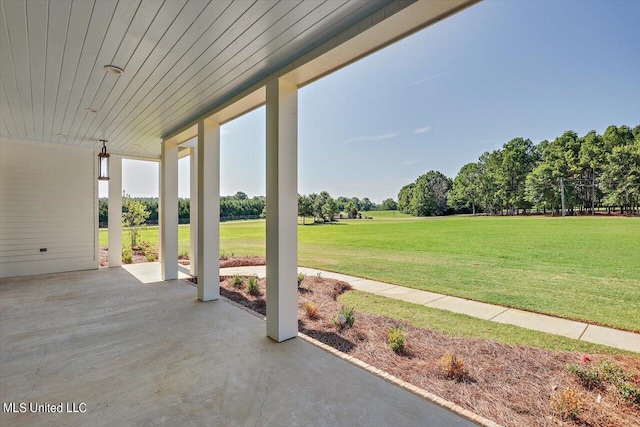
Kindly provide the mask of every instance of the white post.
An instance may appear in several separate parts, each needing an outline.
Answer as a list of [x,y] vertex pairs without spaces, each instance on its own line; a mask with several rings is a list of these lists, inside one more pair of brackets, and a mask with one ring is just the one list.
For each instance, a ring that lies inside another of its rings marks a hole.
[[109,160],[109,169],[110,179],[108,183],[108,241],[109,267],[118,267],[122,265],[122,156],[111,154]]
[[160,227],[160,241],[161,247],[160,251],[162,268],[162,280],[172,280],[178,278],[178,145],[163,141],[162,146],[161,168],[160,209],[159,225]]
[[210,120],[203,120],[198,123],[197,169],[198,179],[197,191],[198,197],[197,206],[198,210],[197,217],[197,294],[200,301],[218,300],[220,295],[219,272],[219,243],[220,189],[220,124]]
[[158,169],[158,192],[159,196],[158,201],[158,260],[161,261],[162,259],[162,238],[161,228],[162,204],[162,180],[163,182],[162,175],[163,175],[162,168],[162,164],[160,161]]
[[198,170],[197,149],[191,146],[190,151],[190,257],[190,274],[193,276],[197,276],[197,225],[197,217],[198,205],[197,201],[198,197]]
[[267,299],[266,303],[267,319],[267,336],[278,342],[296,337],[298,332],[297,299],[297,87],[291,83],[278,78],[266,84],[266,245]]

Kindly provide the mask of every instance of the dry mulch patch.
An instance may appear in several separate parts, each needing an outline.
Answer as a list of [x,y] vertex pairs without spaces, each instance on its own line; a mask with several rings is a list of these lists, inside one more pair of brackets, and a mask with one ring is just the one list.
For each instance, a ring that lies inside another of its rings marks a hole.
[[[565,370],[566,364],[580,362],[582,355],[577,353],[559,352],[520,346],[513,346],[485,340],[444,336],[427,329],[414,327],[384,316],[356,313],[354,327],[337,327],[334,319],[342,307],[337,298],[352,287],[346,282],[312,276],[305,278],[299,288],[298,308],[299,328],[301,332],[393,375],[505,426],[640,426],[640,406],[622,398],[613,386],[588,389],[572,374]],[[265,279],[259,279],[260,292],[257,296],[246,293],[246,284],[235,288],[231,283],[232,276],[221,277],[221,294],[226,297],[262,315],[266,315]],[[631,356],[590,355],[589,364],[596,364],[608,358],[640,379],[640,358]],[[568,388],[577,391],[574,397],[578,409],[564,419],[551,405],[552,397],[557,396]],[[466,372],[457,379],[452,379],[445,374],[439,361],[446,352],[462,358]],[[401,326],[407,336],[404,348],[399,354],[392,351],[388,343],[388,329]],[[317,306],[317,315],[313,318],[308,317],[305,302]]]
[[[102,247],[99,251],[99,267],[108,267],[109,261],[108,249],[102,249]],[[149,262],[141,250],[133,250],[132,253],[132,263],[144,263]]]
[[[245,256],[241,257],[232,256],[228,257],[220,258],[220,268],[246,266],[253,266],[266,265],[266,261],[265,257],[255,256]],[[99,251],[99,263],[100,267],[108,267],[108,249],[101,249]],[[133,250],[133,263],[141,263],[148,262],[142,251]],[[183,265],[189,265],[189,258],[181,258],[178,262]]]
[[[266,265],[266,261],[265,257],[255,256],[238,256],[240,257],[232,256],[225,256],[220,259],[220,268],[234,267],[249,266],[257,266]],[[189,258],[181,258],[178,262],[184,265],[189,265],[190,261]]]
[[100,249],[99,252],[99,266],[102,267],[108,267],[109,263],[108,259],[108,249]]
[[247,266],[257,266],[266,265],[266,261],[265,257],[257,256],[247,256],[241,257],[231,256],[229,257],[224,257],[220,259],[220,268],[234,267]]

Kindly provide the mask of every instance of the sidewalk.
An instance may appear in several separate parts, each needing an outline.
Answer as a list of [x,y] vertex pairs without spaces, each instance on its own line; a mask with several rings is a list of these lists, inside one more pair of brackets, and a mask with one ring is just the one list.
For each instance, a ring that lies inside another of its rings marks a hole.
[[[356,277],[299,266],[298,271],[311,276],[320,273],[322,277],[335,279],[344,281],[350,284],[354,289],[412,303],[463,314],[478,318],[495,322],[514,325],[529,329],[563,336],[574,339],[640,353],[640,334],[555,317],[541,314],[444,295]],[[254,274],[264,278],[266,274],[266,266],[252,266],[250,267],[233,267],[220,269],[220,275],[231,275],[236,274],[247,275]]]

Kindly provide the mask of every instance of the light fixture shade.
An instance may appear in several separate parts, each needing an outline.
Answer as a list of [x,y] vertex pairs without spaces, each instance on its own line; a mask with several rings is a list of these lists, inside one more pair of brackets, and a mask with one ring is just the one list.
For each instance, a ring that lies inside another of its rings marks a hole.
[[122,68],[114,65],[108,64],[110,65],[105,65],[104,68],[106,71],[112,74],[119,75],[123,73],[125,71]]
[[107,140],[99,140],[104,143],[102,149],[98,156],[98,180],[110,180],[109,173],[109,159],[110,155],[106,151],[106,144]]

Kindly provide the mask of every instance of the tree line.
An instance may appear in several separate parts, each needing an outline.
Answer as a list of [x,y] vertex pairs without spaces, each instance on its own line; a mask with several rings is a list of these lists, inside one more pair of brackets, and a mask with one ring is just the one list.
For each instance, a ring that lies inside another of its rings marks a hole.
[[389,198],[378,204],[373,203],[369,198],[365,197],[361,199],[355,196],[350,198],[341,196],[334,199],[327,191],[323,191],[318,194],[313,193],[306,195],[298,195],[298,214],[303,220],[303,225],[306,224],[306,218],[312,218],[314,222],[332,222],[338,214],[342,212],[348,219],[362,218],[362,212],[366,212],[376,210],[397,210],[397,204],[393,199]]
[[[318,194],[299,195],[298,202],[299,215],[304,218],[312,217],[317,221],[331,220],[340,212],[344,212],[350,216],[356,218],[359,212],[380,209],[388,210],[397,208],[397,205],[393,199],[388,199],[377,205],[367,197],[360,199],[356,197],[339,197],[334,200],[327,191],[323,191]],[[256,218],[265,217],[265,196],[259,196],[250,198],[243,192],[238,192],[232,196],[220,196],[220,216],[221,220]],[[125,195],[123,202],[123,215],[127,214],[131,206],[135,206],[137,210],[143,209],[150,214],[145,218],[147,223],[154,224],[158,221],[158,198],[146,197],[132,197]],[[178,203],[178,216],[181,223],[188,223],[190,216],[190,198],[179,198]],[[108,198],[99,198],[99,223],[108,223]]]
[[[356,218],[363,212],[374,210],[396,210],[416,216],[446,215],[456,213],[477,213],[514,215],[534,210],[559,214],[563,200],[569,214],[593,212],[599,208],[618,209],[622,212],[638,212],[640,204],[640,125],[633,127],[612,125],[601,135],[592,130],[581,137],[575,131],[567,131],[551,141],[545,140],[535,145],[530,139],[516,138],[503,145],[501,149],[483,153],[476,162],[465,164],[453,180],[438,171],[430,171],[400,189],[397,202],[390,198],[377,205],[368,198],[344,197],[333,198],[327,191],[298,196],[298,213],[305,223],[307,217],[319,222],[332,221],[341,211],[349,218]],[[233,195],[220,197],[220,219],[256,218],[265,216],[265,196],[249,198],[243,191]],[[155,223],[158,219],[158,198],[132,198],[143,205],[149,213],[148,222]],[[178,202],[178,215],[181,222],[189,222],[190,200],[182,197]],[[99,221],[105,224],[108,220],[107,198],[99,198]]]
[[298,215],[303,218],[303,224],[306,224],[306,218],[311,217],[316,222],[331,222],[339,212],[346,212],[349,218],[356,218],[360,211],[369,211],[375,209],[376,205],[367,198],[359,199],[356,197],[349,198],[342,196],[335,199],[326,191],[323,191],[318,194],[314,193],[306,195],[298,195]]
[[597,208],[618,209],[622,212],[637,212],[640,204],[640,125],[632,129],[627,126],[609,126],[602,135],[592,131],[581,137],[575,131],[568,131],[551,141],[545,140],[536,145],[529,139],[515,138],[503,145],[502,149],[483,153],[477,161],[464,165],[453,180],[436,171],[431,171],[421,176],[413,183],[404,186],[398,194],[398,209],[402,212],[418,216],[443,215],[459,212],[515,215],[535,209],[544,212],[559,213],[562,205],[562,198],[569,214],[584,213],[594,213]]
[[[263,212],[265,204],[265,198],[261,196],[250,198],[243,192],[238,192],[234,195],[220,197],[220,216],[222,220],[242,218],[259,218]],[[132,200],[141,204],[149,214],[146,223],[157,223],[158,219],[158,197],[131,197]],[[189,223],[190,213],[190,198],[178,198],[178,216],[181,223]],[[108,198],[99,198],[99,222],[104,223],[108,221]],[[128,204],[123,203],[123,214],[126,214],[128,210]]]

